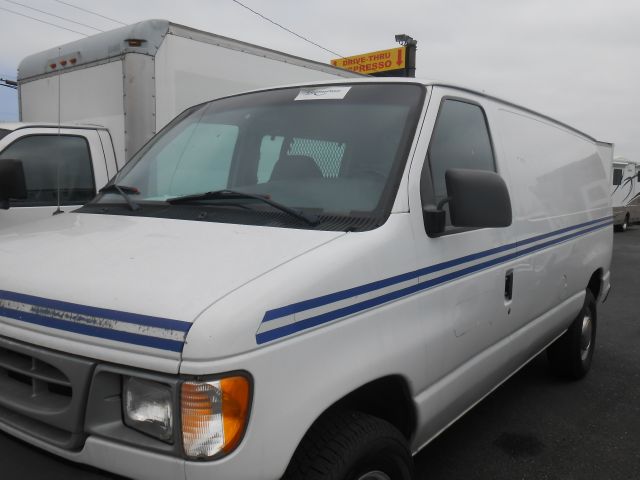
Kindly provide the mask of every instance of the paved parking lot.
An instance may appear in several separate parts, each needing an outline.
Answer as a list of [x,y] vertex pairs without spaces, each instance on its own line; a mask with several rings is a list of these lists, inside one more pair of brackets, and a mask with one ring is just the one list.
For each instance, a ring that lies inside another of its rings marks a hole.
[[[537,358],[415,457],[419,480],[528,479],[543,480],[640,479],[640,315],[640,225],[614,237],[613,290],[606,304],[600,307],[597,345],[592,372],[582,382],[565,383],[549,376],[544,356]],[[112,476],[64,462],[0,433],[0,449],[2,456],[0,475],[1,479],[60,480],[78,479],[87,480],[114,479]]]

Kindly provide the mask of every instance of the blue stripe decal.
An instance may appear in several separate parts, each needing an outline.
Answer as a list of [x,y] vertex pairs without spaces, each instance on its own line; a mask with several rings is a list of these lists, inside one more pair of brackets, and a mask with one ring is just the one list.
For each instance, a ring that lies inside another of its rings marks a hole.
[[292,304],[282,307],[267,311],[264,316],[262,322],[266,322],[304,311],[333,303],[400,283],[466,263],[499,253],[517,248],[517,247],[575,230],[604,222],[611,221],[613,217],[609,216],[595,220],[568,227],[520,241],[458,258],[413,271],[363,285]]
[[125,332],[94,326],[65,321],[26,312],[17,312],[17,311],[0,307],[0,315],[6,317],[32,324],[66,331],[121,342],[177,352],[181,352],[183,347],[183,342],[169,339],[165,339]]
[[47,308],[61,310],[82,315],[93,316],[143,326],[161,328],[184,332],[187,332],[191,326],[191,322],[156,317],[88,306],[28,295],[0,290],[0,300],[6,300],[19,302]]
[[[345,307],[328,312],[265,332],[256,333],[256,340],[259,345],[280,338],[344,317],[363,311],[436,286],[456,279],[529,254],[612,225],[612,217],[606,217],[601,219],[566,228],[519,242],[517,245],[523,245],[588,226],[590,227],[522,250],[474,265],[389,293]],[[392,277],[381,282],[402,277],[414,278],[420,275],[410,276],[418,272],[433,272],[444,269],[437,267],[446,264],[456,265],[459,260],[471,257],[480,258],[487,256],[486,251],[495,253],[514,248],[512,244],[471,255],[415,271],[408,274]],[[375,282],[363,286],[311,300],[290,305],[289,307],[297,306],[350,291],[354,291],[380,282]],[[292,313],[308,309],[305,308]],[[365,292],[376,289],[370,289]],[[333,302],[327,302],[322,305]]]

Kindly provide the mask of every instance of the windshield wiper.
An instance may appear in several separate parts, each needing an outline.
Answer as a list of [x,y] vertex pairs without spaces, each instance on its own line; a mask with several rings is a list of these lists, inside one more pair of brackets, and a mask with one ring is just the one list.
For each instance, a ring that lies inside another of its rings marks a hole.
[[131,211],[135,211],[139,210],[140,206],[131,199],[128,194],[140,194],[139,190],[137,188],[113,183],[106,186],[99,190],[99,193],[117,193],[121,195],[125,200]]
[[303,221],[311,226],[317,225],[319,221],[316,216],[312,217],[301,211],[294,210],[282,204],[269,199],[263,196],[232,190],[224,189],[222,190],[212,191],[200,194],[188,195],[167,199],[167,203],[172,204],[180,204],[208,200],[223,199],[227,198],[234,199],[253,199],[267,204],[291,216]]

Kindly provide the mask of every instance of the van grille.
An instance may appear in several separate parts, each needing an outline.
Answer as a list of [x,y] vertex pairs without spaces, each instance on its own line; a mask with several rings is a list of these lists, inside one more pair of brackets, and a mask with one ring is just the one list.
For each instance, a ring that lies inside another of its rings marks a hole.
[[68,378],[57,368],[39,359],[0,347],[0,385],[6,384],[8,388],[25,390],[33,399],[38,398],[52,406],[60,408],[68,406],[72,398],[72,386]]
[[0,337],[0,422],[60,447],[68,449],[76,449],[81,447],[84,441],[83,426],[86,400],[90,379],[94,366],[93,362],[77,357],[67,355]]

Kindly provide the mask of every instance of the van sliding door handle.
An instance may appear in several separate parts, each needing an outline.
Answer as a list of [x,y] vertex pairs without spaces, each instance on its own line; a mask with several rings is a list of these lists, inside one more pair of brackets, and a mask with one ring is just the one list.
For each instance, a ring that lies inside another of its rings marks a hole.
[[505,279],[505,286],[504,293],[505,301],[509,301],[512,299],[513,291],[513,270],[509,270],[506,272]]

